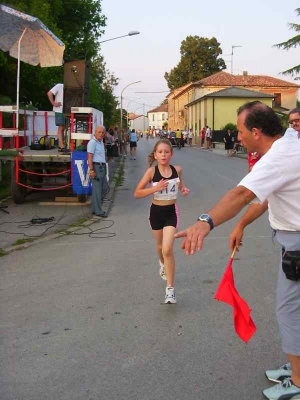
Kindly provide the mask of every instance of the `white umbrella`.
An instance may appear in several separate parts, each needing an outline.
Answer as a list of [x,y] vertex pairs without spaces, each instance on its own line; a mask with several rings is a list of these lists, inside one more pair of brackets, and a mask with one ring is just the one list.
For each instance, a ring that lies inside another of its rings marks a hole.
[[10,55],[18,60],[17,77],[17,110],[16,127],[18,130],[19,124],[19,92],[20,70],[20,61],[33,65],[39,64],[43,67],[60,66],[63,61],[63,54],[65,47],[63,42],[58,38],[38,19],[9,7],[0,4],[0,49],[5,52],[8,51]]

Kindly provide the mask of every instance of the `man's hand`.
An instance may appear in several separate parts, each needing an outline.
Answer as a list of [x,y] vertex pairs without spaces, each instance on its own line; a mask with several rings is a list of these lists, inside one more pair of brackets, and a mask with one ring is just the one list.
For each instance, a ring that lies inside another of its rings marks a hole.
[[96,176],[96,172],[95,171],[90,169],[90,172],[89,172],[91,179],[94,179]]
[[60,102],[55,102],[54,101],[53,106],[58,107],[59,107],[63,104]]
[[184,238],[182,243],[181,248],[185,250],[186,255],[194,254],[196,250],[201,250],[204,238],[208,235],[210,231],[210,225],[206,222],[198,221],[193,225],[187,228],[186,230],[178,232],[175,236],[175,238]]
[[229,237],[229,246],[232,252],[236,246],[237,250],[238,252],[239,247],[242,246],[242,240],[244,232],[244,230],[239,223],[234,228]]

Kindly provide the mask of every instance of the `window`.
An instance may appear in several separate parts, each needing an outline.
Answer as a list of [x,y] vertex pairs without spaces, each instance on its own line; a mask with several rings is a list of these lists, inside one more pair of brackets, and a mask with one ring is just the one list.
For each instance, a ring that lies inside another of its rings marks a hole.
[[274,104],[277,106],[281,106],[281,93],[274,93]]
[[155,114],[153,114],[152,117],[152,121],[155,121]]
[[162,117],[162,121],[166,120],[165,119],[165,114],[163,112]]

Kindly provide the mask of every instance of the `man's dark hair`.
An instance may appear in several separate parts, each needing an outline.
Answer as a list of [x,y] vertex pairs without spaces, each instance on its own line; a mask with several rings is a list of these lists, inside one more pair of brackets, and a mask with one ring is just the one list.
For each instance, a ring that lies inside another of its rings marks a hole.
[[288,116],[292,115],[290,114],[299,113],[300,115],[300,108],[296,107],[298,108],[295,108],[289,111]]
[[238,109],[238,115],[245,111],[247,111],[244,123],[247,129],[250,131],[254,128],[260,129],[264,135],[273,137],[279,134],[282,135],[283,129],[281,122],[279,118],[273,110],[268,106],[264,104],[259,101],[253,101],[245,104]]

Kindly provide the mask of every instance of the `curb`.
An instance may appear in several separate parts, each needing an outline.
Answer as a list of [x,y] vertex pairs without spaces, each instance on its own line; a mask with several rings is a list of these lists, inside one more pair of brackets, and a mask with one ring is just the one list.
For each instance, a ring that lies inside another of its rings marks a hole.
[[[42,238],[14,246],[10,246],[2,249],[3,251],[3,256],[7,255],[15,251],[18,251],[26,249],[32,246],[46,241],[51,240],[65,236],[74,232],[84,227],[89,226],[96,222],[98,222],[105,219],[98,218],[94,220],[93,215],[90,219],[81,224],[81,225],[69,228],[62,232],[51,234]],[[124,158],[122,157],[116,169],[114,174],[111,179],[111,182],[108,200],[107,202],[104,202],[102,208],[108,215],[111,209],[114,199],[116,191],[117,186],[114,179],[116,175],[118,175],[124,164]]]

